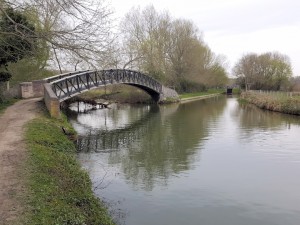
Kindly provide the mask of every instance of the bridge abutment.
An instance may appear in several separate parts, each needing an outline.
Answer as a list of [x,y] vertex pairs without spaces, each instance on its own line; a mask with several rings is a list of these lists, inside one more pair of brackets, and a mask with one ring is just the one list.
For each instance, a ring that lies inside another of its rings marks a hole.
[[61,115],[60,110],[60,102],[56,95],[54,93],[52,89],[50,84],[49,83],[45,83],[47,84],[44,84],[44,98],[45,104],[49,112],[51,117],[60,118]]
[[178,93],[173,89],[163,86],[162,87],[162,93],[160,93],[158,101],[158,103],[175,102],[179,102],[180,100]]

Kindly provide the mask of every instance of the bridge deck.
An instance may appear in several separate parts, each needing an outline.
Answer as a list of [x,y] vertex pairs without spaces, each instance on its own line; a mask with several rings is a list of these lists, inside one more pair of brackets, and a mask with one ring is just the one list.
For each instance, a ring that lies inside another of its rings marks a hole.
[[60,114],[59,103],[86,91],[103,86],[115,84],[125,84],[137,87],[145,91],[157,102],[163,101],[164,99],[171,98],[179,99],[178,95],[176,91],[169,88],[164,87],[161,83],[149,76],[137,71],[129,70],[112,69],[108,70],[96,70],[92,71],[88,70],[62,74],[45,79],[46,84],[44,84],[45,89],[44,96],[45,102],[47,107],[50,112],[51,116],[58,117]]
[[100,71],[88,71],[72,74],[68,76],[57,76],[58,79],[49,79],[53,91],[58,98],[60,102],[88,90],[102,86],[113,84],[127,84],[137,86],[145,90],[150,94],[151,91],[158,94],[162,93],[162,86],[159,82],[152,78],[148,76],[136,71],[126,70],[104,70]]

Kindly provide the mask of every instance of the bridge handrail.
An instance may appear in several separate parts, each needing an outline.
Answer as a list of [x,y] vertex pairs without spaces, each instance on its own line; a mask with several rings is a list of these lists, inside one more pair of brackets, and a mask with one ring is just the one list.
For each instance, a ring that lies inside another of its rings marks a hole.
[[[55,80],[56,81],[58,82],[64,80],[65,77],[71,78],[76,76],[77,75],[86,74],[88,72],[92,72],[90,73],[97,72],[101,72],[120,71],[126,71],[130,72],[139,73],[146,76],[154,81],[158,83],[160,83],[160,82],[146,74],[140,72],[135,70],[125,69],[108,69],[104,70],[86,70],[71,72],[57,75],[43,79],[44,80],[48,82],[46,83],[54,83]],[[54,80],[53,81],[49,81],[52,80]]]
[[[66,74],[62,74],[61,78],[59,79],[57,79],[51,82],[47,82],[53,84],[55,84],[64,81],[65,81],[66,78],[69,79],[73,78],[77,76],[87,75],[85,74],[90,73],[105,72],[109,72],[122,71],[138,73],[144,76],[162,86],[159,81],[158,81],[152,77],[149,76],[145,74],[138,71],[125,69],[108,69],[106,70],[92,70],[80,71],[72,73],[68,73],[71,75]],[[57,78],[59,76],[58,74]]]
[[63,78],[72,76],[73,75],[74,75],[81,73],[90,71],[88,70],[81,70],[83,71],[78,71],[65,73],[56,75],[46,78],[43,79],[43,81],[45,81],[47,83],[51,83],[57,80],[63,79]]
[[61,76],[56,76],[50,80],[49,78],[48,81],[52,90],[60,101],[64,101],[64,100],[82,92],[88,90],[99,87],[100,86],[109,85],[117,83],[122,83],[139,87],[149,93],[152,92],[151,97],[155,96],[157,102],[161,93],[162,94],[164,90],[162,84],[155,79],[145,74],[138,71],[133,70],[121,69],[108,69],[106,70],[94,70],[80,71],[72,73],[64,74]]
[[53,84],[59,83],[66,80],[66,79],[70,79],[75,77],[78,76],[86,75],[88,73],[92,73],[97,71],[95,70],[87,70],[85,71],[78,71],[80,72],[70,74],[69,76],[65,75],[59,79],[55,80],[51,82],[48,83]]

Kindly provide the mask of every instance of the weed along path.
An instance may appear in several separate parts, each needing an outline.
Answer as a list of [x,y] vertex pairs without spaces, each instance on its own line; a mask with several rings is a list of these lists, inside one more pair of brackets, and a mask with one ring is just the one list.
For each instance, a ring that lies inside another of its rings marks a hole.
[[29,121],[35,117],[38,111],[38,101],[41,99],[30,99],[28,100],[22,100],[7,108],[5,112],[0,117],[0,225],[6,225],[17,224],[18,217],[22,212],[22,206],[19,199],[24,192],[24,188],[22,178],[22,166],[26,158],[26,153],[24,137],[24,125]]

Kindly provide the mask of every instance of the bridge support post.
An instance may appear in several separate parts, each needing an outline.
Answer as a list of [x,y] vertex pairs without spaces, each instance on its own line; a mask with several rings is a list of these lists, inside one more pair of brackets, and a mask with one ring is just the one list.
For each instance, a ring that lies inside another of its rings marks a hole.
[[51,86],[49,83],[45,83],[47,84],[44,84],[44,100],[47,108],[49,112],[51,117],[60,118],[61,114],[60,113],[60,104],[59,100],[51,88]]
[[174,90],[170,88],[163,86],[162,87],[162,93],[160,93],[158,103],[166,103],[179,102],[180,100],[178,93]]

